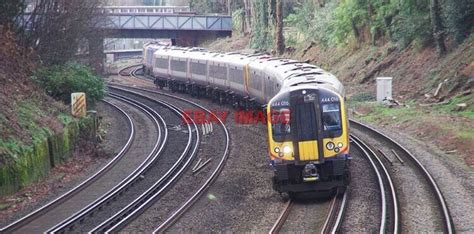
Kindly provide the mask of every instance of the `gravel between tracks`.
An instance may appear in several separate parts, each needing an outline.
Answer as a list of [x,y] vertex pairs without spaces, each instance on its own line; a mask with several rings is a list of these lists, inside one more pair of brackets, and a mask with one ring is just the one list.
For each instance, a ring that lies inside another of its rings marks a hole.
[[353,159],[350,166],[351,178],[351,183],[348,189],[349,194],[348,201],[344,217],[346,217],[343,221],[341,227],[341,232],[372,233],[378,232],[380,224],[381,206],[380,189],[379,189],[376,175],[372,168],[368,159],[364,156],[362,152],[356,149],[356,147],[351,147],[351,155]]
[[331,201],[331,199],[323,199],[325,200],[303,201],[296,201],[291,210],[289,215],[280,232],[283,233],[294,233],[298,232],[311,233],[320,233],[329,212]]

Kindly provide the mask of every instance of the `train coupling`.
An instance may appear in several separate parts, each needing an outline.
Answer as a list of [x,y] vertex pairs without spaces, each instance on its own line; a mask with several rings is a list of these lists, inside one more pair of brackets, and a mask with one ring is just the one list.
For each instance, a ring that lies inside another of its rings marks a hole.
[[306,182],[313,182],[319,180],[319,175],[316,167],[313,163],[310,163],[306,164],[303,170],[303,181]]

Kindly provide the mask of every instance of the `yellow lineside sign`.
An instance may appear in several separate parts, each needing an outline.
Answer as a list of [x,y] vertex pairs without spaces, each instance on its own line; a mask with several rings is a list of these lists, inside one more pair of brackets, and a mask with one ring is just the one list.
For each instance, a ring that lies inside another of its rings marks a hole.
[[71,96],[71,111],[73,116],[78,117],[84,117],[86,114],[86,94],[81,92],[82,93],[72,93]]

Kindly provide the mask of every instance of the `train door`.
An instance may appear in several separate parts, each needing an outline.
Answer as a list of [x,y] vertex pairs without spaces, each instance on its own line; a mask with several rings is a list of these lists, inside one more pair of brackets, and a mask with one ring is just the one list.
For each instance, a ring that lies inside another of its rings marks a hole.
[[306,90],[302,89],[291,91],[290,95],[291,117],[292,134],[294,154],[297,163],[303,164],[317,161],[320,163],[324,162],[324,150],[322,140],[321,116],[319,101],[319,95],[318,90],[312,89]]

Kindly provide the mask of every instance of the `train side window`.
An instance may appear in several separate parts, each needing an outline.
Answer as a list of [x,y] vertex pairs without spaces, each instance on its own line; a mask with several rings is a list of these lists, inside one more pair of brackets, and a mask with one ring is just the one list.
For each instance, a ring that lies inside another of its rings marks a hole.
[[163,69],[168,69],[168,59],[164,58],[160,58],[156,59],[156,64],[155,64],[156,66],[155,67]]
[[262,77],[261,75],[256,73],[255,71],[254,74],[251,78],[251,82],[250,82],[252,86],[252,88],[253,88],[260,91],[262,90],[262,85],[261,80],[262,82]]
[[227,71],[225,70],[227,70],[225,66],[213,65],[211,65],[209,69],[209,76],[214,78],[221,79],[226,79],[227,73],[226,75]]
[[229,77],[230,81],[234,83],[243,84],[243,70],[239,69],[236,67],[234,68],[229,68]]
[[171,70],[176,71],[182,72],[186,72],[186,63],[185,61],[173,60],[171,62]]
[[207,69],[206,64],[197,62],[191,62],[191,72],[198,75],[206,75]]

